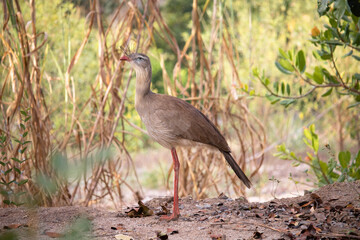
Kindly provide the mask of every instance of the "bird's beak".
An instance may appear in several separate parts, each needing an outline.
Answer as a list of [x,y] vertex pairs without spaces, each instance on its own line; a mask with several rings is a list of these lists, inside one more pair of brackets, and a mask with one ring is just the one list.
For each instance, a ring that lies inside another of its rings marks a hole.
[[130,58],[124,55],[125,56],[123,56],[119,59],[125,61],[130,61]]

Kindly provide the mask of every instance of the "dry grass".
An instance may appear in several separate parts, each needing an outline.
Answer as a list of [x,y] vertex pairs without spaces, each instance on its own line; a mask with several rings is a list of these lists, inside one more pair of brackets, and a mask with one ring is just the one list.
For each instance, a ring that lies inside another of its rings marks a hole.
[[[37,32],[35,2],[30,0],[31,18],[24,20],[18,0],[7,1],[14,4],[6,5],[3,0],[4,20],[0,36],[2,47],[2,82],[0,99],[2,120],[0,128],[1,134],[7,137],[2,149],[8,162],[1,167],[4,171],[16,167],[20,169],[21,174],[13,170],[1,179],[6,183],[14,179],[30,179],[27,183],[20,186],[14,184],[3,187],[18,192],[25,191],[42,206],[69,205],[79,203],[86,205],[95,204],[105,198],[110,199],[116,207],[122,202],[124,189],[128,188],[135,193],[141,189],[140,184],[132,187],[128,181],[129,175],[137,177],[133,161],[125,143],[125,124],[130,124],[124,113],[131,75],[123,74],[127,71],[119,60],[121,53],[119,46],[126,44],[132,39],[136,39],[136,48],[147,54],[151,47],[155,49],[155,35],[167,43],[171,48],[177,60],[171,75],[166,71],[164,61],[165,55],[159,54],[154,56],[160,60],[166,93],[184,98],[203,111],[221,130],[228,139],[233,138],[232,145],[241,147],[233,153],[241,167],[252,177],[257,173],[264,159],[265,132],[260,121],[249,112],[246,100],[234,93],[242,84],[236,66],[239,62],[239,54],[233,46],[227,17],[220,12],[222,3],[215,0],[212,6],[212,17],[206,24],[211,27],[211,39],[205,39],[200,25],[204,24],[202,16],[210,5],[208,0],[203,9],[198,9],[197,0],[193,0],[192,31],[182,50],[161,14],[158,3],[154,0],[140,1],[138,6],[134,1],[123,1],[115,11],[108,27],[104,27],[100,3],[95,0],[91,1],[91,10],[87,16],[88,24],[86,33],[79,48],[72,58],[64,77],[64,88],[67,96],[65,104],[72,109],[71,114],[66,113],[67,128],[61,142],[55,140],[57,132],[52,131],[52,113],[49,106],[55,103],[46,102],[41,83],[44,76],[44,70],[40,60],[44,53],[47,39],[46,32]],[[229,171],[220,154],[206,150],[180,149],[181,171],[180,195],[191,194],[197,198],[204,198],[211,188],[218,193],[224,191],[224,185],[228,192],[244,193],[244,189],[233,173]],[[92,95],[80,109],[71,72],[79,60],[90,35],[94,30],[98,33],[99,67],[97,78],[88,81],[94,84],[88,87]],[[61,177],[51,166],[51,160],[56,153],[60,153],[72,164],[85,164],[83,176],[64,182]],[[51,193],[36,185],[34,177],[42,173],[55,181],[58,191]],[[30,120],[26,122],[27,136],[22,136],[19,126],[24,123],[20,110],[29,109]],[[89,128],[89,122],[84,125],[84,110],[91,104],[96,111]],[[19,136],[24,141],[30,141],[25,152],[18,151],[24,147],[13,140]],[[103,149],[107,152],[115,150],[116,154],[96,155],[97,149]],[[181,79],[180,69],[187,69],[187,80]],[[12,158],[27,160],[22,164],[11,160]],[[131,123],[135,132],[142,128]],[[24,26],[31,19],[31,28]]]

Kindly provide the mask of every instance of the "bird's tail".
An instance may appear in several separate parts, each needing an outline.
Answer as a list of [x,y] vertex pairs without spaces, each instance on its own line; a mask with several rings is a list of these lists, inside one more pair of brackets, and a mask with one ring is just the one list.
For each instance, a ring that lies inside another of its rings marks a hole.
[[234,171],[235,173],[239,178],[246,186],[247,188],[251,188],[251,184],[252,185],[250,181],[242,170],[231,155],[230,152],[221,151],[220,149],[221,152],[224,156],[226,160]]

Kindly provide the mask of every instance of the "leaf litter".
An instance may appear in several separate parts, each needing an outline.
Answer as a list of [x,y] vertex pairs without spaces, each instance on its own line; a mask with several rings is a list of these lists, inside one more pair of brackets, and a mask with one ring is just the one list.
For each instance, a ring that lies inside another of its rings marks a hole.
[[[70,224],[80,216],[86,216],[90,219],[92,228],[87,237],[97,239],[188,239],[314,239],[360,239],[360,181],[349,183],[337,183],[323,187],[316,191],[307,193],[303,196],[291,198],[277,199],[263,203],[251,203],[242,198],[233,200],[222,195],[217,198],[206,199],[197,201],[188,196],[180,199],[181,216],[178,220],[169,222],[160,220],[160,215],[171,213],[169,209],[172,204],[166,205],[169,201],[165,198],[156,198],[147,202],[138,202],[138,206],[118,211],[110,211],[106,209],[74,206],[54,208],[38,208],[37,213],[37,239],[46,239],[50,237],[43,232],[50,232],[59,233],[60,238]],[[26,239],[33,224],[26,208],[0,208],[0,234],[15,232],[22,239]],[[31,226],[11,229],[9,226]]]

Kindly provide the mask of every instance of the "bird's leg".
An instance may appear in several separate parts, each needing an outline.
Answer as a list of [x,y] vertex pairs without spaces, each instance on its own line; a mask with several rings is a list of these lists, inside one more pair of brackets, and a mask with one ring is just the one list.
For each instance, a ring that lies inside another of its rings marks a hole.
[[178,158],[177,153],[175,148],[172,148],[171,151],[173,160],[174,168],[174,200],[173,211],[171,215],[169,216],[162,216],[161,219],[168,220],[174,220],[178,218],[180,214],[179,208],[178,197],[178,184],[179,172],[180,164]]

